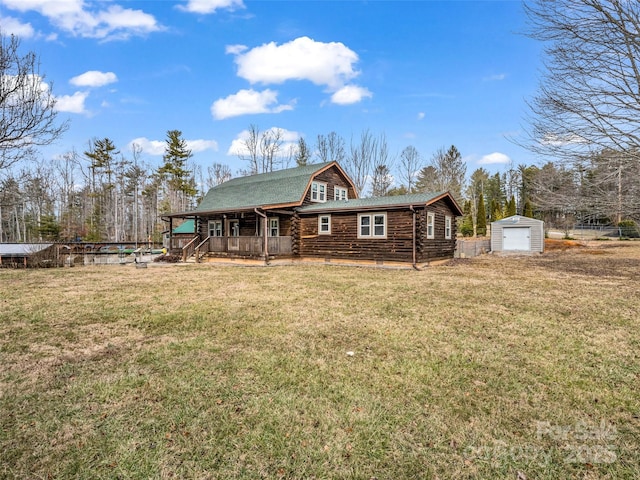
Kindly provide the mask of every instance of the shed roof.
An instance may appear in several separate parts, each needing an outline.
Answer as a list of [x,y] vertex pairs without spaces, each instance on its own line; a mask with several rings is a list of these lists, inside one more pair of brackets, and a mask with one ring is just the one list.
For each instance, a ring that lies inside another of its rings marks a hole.
[[382,209],[397,208],[421,205],[428,205],[444,198],[450,200],[452,206],[456,215],[462,215],[463,213],[451,195],[447,192],[437,192],[435,193],[420,193],[392,196],[329,201],[322,203],[318,203],[307,205],[298,209],[299,213],[314,213],[328,211],[347,211],[371,209]]
[[173,229],[173,234],[193,234],[195,231],[195,220],[191,219],[186,219],[182,224],[177,227]]
[[53,243],[0,243],[0,256],[7,257],[20,257],[29,256],[51,247]]

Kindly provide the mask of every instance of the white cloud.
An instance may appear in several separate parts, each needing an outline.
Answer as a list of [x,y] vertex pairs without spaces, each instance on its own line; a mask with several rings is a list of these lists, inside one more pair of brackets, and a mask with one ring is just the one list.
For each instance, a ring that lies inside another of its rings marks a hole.
[[484,156],[478,161],[478,165],[502,164],[508,164],[511,160],[507,155],[499,152],[495,152]]
[[227,45],[225,48],[225,52],[226,54],[237,55],[247,50],[248,48],[247,46],[239,44],[235,45]]
[[[275,127],[271,127],[271,128],[262,133],[274,132],[277,131],[282,141],[280,148],[280,154],[286,156],[293,149],[297,149],[297,144],[301,135],[297,132]],[[226,154],[232,156],[246,155],[249,153],[246,146],[246,141],[249,137],[250,134],[248,130],[242,130],[232,142]]]
[[293,105],[278,105],[277,97],[278,92],[268,89],[261,92],[250,89],[249,90],[243,89],[237,93],[215,101],[211,107],[211,112],[215,119],[223,119],[231,117],[249,114],[274,113],[279,113],[286,110],[293,110]]
[[60,1],[44,0],[3,0],[4,5],[10,9],[21,11],[35,11],[46,17],[55,26],[75,36],[103,39],[125,39],[133,35],[142,35],[164,29],[153,16],[142,11],[122,7],[118,5],[111,5],[105,10],[91,10],[84,0],[64,0]]
[[353,68],[358,61],[358,55],[343,44],[338,42],[324,43],[315,41],[307,37],[301,37],[280,46],[273,42],[256,47],[243,53],[236,54],[235,62],[238,67],[238,75],[252,83],[279,84],[289,80],[307,80],[317,85],[324,85],[335,91],[360,73]]
[[[129,142],[127,148],[132,151],[134,143],[139,146],[145,154],[155,156],[161,156],[165,153],[166,141],[162,140],[150,140],[145,137],[138,137]],[[192,151],[192,153],[197,153],[208,150],[218,151],[218,142],[211,140],[195,139],[197,140],[185,140],[188,149]]]
[[507,75],[503,73],[499,73],[501,74],[494,74],[483,78],[483,81],[501,81],[505,79]]
[[418,121],[419,120],[423,120],[425,117],[425,113],[423,112],[419,112],[417,116]]
[[64,112],[80,114],[85,114],[89,113],[85,109],[85,101],[89,94],[89,92],[76,92],[72,95],[56,96],[56,101],[55,108],[57,111]]
[[155,156],[160,156],[164,154],[166,143],[165,141],[154,140],[150,140],[145,137],[139,137],[134,139],[129,143],[127,147],[129,150],[133,150],[133,145],[135,144],[141,148],[144,153]]
[[21,38],[29,38],[34,36],[35,32],[33,28],[30,23],[21,23],[19,20],[12,17],[6,17],[0,16],[0,25],[2,25],[2,32],[6,35],[13,35],[17,36]]
[[346,105],[360,102],[363,98],[368,97],[372,97],[372,93],[368,89],[354,85],[346,85],[334,93],[331,98],[332,103],[342,105]]
[[72,78],[69,83],[76,86],[85,87],[99,87],[117,82],[117,76],[112,72],[88,71],[80,75]]
[[192,13],[207,14],[215,13],[216,10],[223,9],[233,10],[237,9],[241,9],[245,7],[242,0],[188,0],[187,5],[183,6],[181,5],[177,7],[181,10]]
[[193,152],[193,153],[197,153],[208,150],[218,151],[218,143],[214,140],[207,140],[199,139],[197,140],[186,140],[187,148]]

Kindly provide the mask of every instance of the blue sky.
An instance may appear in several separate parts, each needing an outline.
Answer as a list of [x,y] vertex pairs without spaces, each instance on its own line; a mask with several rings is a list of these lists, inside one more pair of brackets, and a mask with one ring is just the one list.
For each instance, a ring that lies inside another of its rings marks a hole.
[[534,156],[505,137],[521,138],[527,101],[535,92],[540,61],[540,45],[524,36],[525,18],[520,1],[279,1],[199,0],[181,1],[0,0],[0,25],[4,33],[14,33],[21,37],[23,53],[31,49],[40,56],[41,70],[57,98],[60,115],[70,120],[70,128],[61,140],[42,154],[51,157],[71,150],[86,151],[89,139],[110,137],[125,155],[134,141],[144,148],[142,158],[151,165],[159,166],[167,130],[180,129],[194,154],[193,161],[205,167],[215,162],[228,164],[234,173],[245,166],[234,153],[245,130],[252,124],[263,130],[280,127],[292,143],[301,135],[312,147],[318,135],[335,131],[348,141],[358,138],[363,130],[385,135],[392,155],[399,155],[404,147],[414,145],[426,162],[438,148],[455,145],[466,160],[468,174],[482,165],[492,172],[504,169],[510,160],[516,165],[535,163]]

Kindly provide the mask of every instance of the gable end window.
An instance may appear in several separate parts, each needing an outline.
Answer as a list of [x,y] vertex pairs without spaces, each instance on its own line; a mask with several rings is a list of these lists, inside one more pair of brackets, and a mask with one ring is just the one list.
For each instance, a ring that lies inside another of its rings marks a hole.
[[386,213],[374,213],[370,214],[358,214],[358,238],[386,238],[386,232],[387,220]]
[[331,216],[329,215],[320,215],[318,218],[318,234],[321,235],[330,235],[331,233]]
[[348,192],[347,188],[340,187],[335,185],[334,190],[334,200],[348,200]]
[[445,238],[447,239],[451,239],[452,237],[452,218],[449,216],[445,216]]
[[326,202],[327,198],[326,191],[327,193],[327,184],[325,183],[313,181],[311,187],[311,201],[314,202],[322,202],[322,203]]
[[432,212],[427,212],[427,239],[434,239],[435,237],[435,214]]

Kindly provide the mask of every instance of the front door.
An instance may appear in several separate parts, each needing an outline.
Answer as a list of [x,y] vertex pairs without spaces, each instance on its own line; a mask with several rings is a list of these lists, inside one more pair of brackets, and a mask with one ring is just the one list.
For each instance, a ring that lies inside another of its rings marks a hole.
[[240,246],[239,232],[240,234],[239,220],[235,219],[229,221],[229,226],[228,233],[229,231],[228,246],[228,250],[239,250]]

